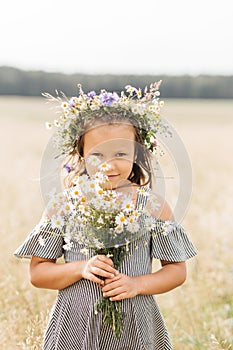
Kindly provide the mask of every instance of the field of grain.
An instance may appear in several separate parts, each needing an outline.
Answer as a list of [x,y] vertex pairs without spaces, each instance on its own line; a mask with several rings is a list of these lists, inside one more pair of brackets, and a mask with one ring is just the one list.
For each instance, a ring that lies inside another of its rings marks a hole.
[[[232,179],[233,167],[232,157],[233,151],[233,101],[197,100],[168,100],[163,113],[178,131],[190,156],[193,173],[193,184],[192,197],[187,213],[182,222],[199,251],[199,255],[188,263],[188,278],[184,285],[171,292],[158,296],[158,301],[163,313],[176,350],[220,350],[233,349],[233,295],[232,291],[233,279],[233,240],[232,236],[233,226],[232,213],[233,183]],[[40,290],[31,286],[28,280],[28,261],[18,260],[12,256],[13,252],[40,218],[43,207],[40,191],[40,162],[46,145],[52,134],[44,129],[44,121],[53,119],[52,112],[42,99],[30,98],[0,97],[1,145],[1,186],[0,207],[1,211],[0,314],[0,347],[5,350],[25,349],[36,350],[41,349],[42,337],[48,314],[56,295],[54,291]]]

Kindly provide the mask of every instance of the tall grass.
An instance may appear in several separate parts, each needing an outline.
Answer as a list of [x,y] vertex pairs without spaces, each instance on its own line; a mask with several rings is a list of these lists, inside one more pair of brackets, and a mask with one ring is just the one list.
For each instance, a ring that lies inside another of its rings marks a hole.
[[[184,101],[170,100],[165,110],[167,117],[178,130],[190,155],[193,167],[194,183],[192,198],[188,213],[182,223],[199,250],[198,257],[188,262],[188,278],[185,284],[173,291],[157,297],[160,306],[164,315],[175,349],[214,350],[232,349],[233,339],[233,295],[232,291],[233,263],[232,253],[233,247],[232,231],[233,227],[232,214],[233,185],[232,178],[233,164],[231,160],[233,151],[232,134],[233,118],[232,113],[233,101]],[[57,292],[33,288],[28,281],[28,262],[13,258],[12,253],[39,220],[43,207],[39,184],[40,159],[51,134],[45,131],[43,121],[51,119],[51,112],[41,99],[13,98],[0,98],[1,142],[1,185],[0,190],[1,228],[0,329],[0,338],[1,348],[8,350],[21,349],[34,350],[41,349],[41,343],[49,312]]]

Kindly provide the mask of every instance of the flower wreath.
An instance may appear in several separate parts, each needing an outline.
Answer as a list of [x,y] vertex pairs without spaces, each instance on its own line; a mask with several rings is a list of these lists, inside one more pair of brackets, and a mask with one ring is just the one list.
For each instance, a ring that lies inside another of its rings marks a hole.
[[101,118],[102,113],[109,115],[110,119],[112,114],[120,115],[120,120],[125,119],[133,122],[136,121],[141,133],[142,139],[146,148],[155,153],[157,145],[156,136],[157,132],[167,132],[167,125],[161,119],[160,111],[164,104],[164,101],[159,101],[160,92],[159,88],[162,81],[161,80],[150,85],[150,90],[146,86],[143,94],[141,88],[138,89],[129,85],[125,86],[126,93],[122,90],[120,96],[115,92],[109,92],[102,89],[99,95],[94,91],[85,94],[80,84],[77,85],[79,90],[78,96],[69,99],[61,91],[62,98],[56,90],[57,98],[48,93],[41,94],[50,101],[59,102],[59,117],[52,122],[46,122],[46,128],[50,129],[55,126],[57,129],[53,138],[55,146],[61,151],[61,155],[68,155],[73,154],[76,150],[78,137],[84,133],[85,129],[85,123],[96,118]]

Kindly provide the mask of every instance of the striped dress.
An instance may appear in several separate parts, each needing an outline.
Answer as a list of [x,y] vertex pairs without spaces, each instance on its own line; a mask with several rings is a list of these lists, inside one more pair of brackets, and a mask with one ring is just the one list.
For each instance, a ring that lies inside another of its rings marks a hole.
[[[172,345],[162,316],[154,297],[149,295],[139,295],[133,298],[122,300],[122,309],[126,315],[124,321],[124,331],[118,340],[110,328],[102,324],[102,313],[95,314],[94,305],[101,295],[101,291],[97,284],[85,279],[82,279],[66,288],[58,291],[57,299],[51,312],[50,319],[45,333],[43,350],[173,350]],[[185,261],[196,254],[196,250],[183,228],[177,222],[169,222],[156,219],[156,229],[152,232],[147,232],[140,238],[129,244],[129,251],[118,271],[129,276],[135,276],[152,273],[152,258],[175,262]],[[33,255],[44,258],[57,259],[63,255],[66,263],[76,260],[83,260],[87,258],[79,251],[85,247],[74,241],[72,249],[67,251],[63,249],[64,241],[58,229],[53,229],[50,222],[42,220],[34,229],[23,243],[15,252],[15,256],[29,258]],[[136,206],[146,203],[146,197],[139,193]],[[166,235],[160,233],[165,223],[168,229]]]

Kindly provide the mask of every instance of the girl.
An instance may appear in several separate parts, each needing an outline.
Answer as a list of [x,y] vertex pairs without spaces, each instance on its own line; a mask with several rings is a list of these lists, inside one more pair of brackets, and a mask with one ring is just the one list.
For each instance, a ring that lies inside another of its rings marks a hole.
[[[38,288],[58,289],[58,295],[45,333],[43,350],[157,350],[171,350],[172,346],[162,317],[153,295],[167,292],[184,283],[186,276],[185,260],[195,255],[196,251],[182,227],[173,220],[172,212],[167,204],[160,199],[160,208],[157,204],[151,209],[157,226],[129,244],[129,250],[119,268],[115,269],[111,256],[91,254],[88,259],[83,253],[85,246],[74,240],[71,249],[65,249],[64,239],[58,228],[54,228],[51,221],[52,213],[47,210],[39,223],[15,253],[16,257],[31,257],[30,272],[31,283]],[[69,155],[69,164],[65,166],[68,171],[68,187],[72,189],[75,176],[83,174],[93,175],[97,169],[89,160],[97,159],[109,166],[105,172],[107,180],[103,185],[105,189],[130,188],[135,209],[145,207],[147,202],[147,193],[152,182],[151,152],[156,148],[155,135],[161,126],[159,111],[162,104],[158,100],[158,84],[154,83],[142,98],[141,91],[129,86],[127,87],[128,97],[123,92],[120,96],[102,90],[100,96],[92,92],[86,95],[80,88],[79,96],[63,103],[63,114],[55,124],[58,128],[55,138],[56,144],[64,155]],[[94,305],[101,295],[113,302],[120,301],[125,315],[123,332],[118,339],[109,327],[103,323],[102,314],[94,312]],[[157,272],[152,272],[152,257],[161,261],[161,267]],[[63,255],[65,263],[55,263]]]

